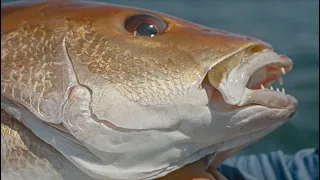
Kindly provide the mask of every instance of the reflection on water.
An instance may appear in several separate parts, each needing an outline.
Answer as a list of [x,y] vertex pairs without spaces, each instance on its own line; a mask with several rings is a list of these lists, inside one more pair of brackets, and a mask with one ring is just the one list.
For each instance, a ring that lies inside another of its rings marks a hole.
[[319,8],[318,10],[319,3],[317,0],[299,1],[270,1],[264,0],[255,1],[251,0],[245,1],[222,1],[199,0],[195,1],[187,0],[176,0],[172,1],[154,0],[150,1],[144,0],[103,0],[107,2],[140,7],[155,10],[183,18],[204,25],[236,33],[254,37],[265,41],[273,45],[276,51],[287,55],[293,59],[294,63],[294,68],[290,75],[284,77],[284,85],[286,92],[297,97],[300,103],[298,110],[292,120],[287,123],[270,135],[244,149],[239,153],[252,153],[267,152],[279,149],[287,153],[291,153],[303,148],[314,147],[318,147],[319,121],[319,82],[319,50]]

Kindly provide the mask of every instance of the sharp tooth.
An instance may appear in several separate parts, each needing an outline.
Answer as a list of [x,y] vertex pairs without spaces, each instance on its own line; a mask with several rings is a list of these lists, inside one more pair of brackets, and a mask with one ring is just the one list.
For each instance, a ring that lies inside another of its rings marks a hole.
[[286,72],[284,68],[285,67],[281,67],[281,72],[284,76],[286,73]]
[[286,89],[282,88],[282,93],[285,94],[285,90]]
[[260,83],[261,89],[265,89],[265,88],[262,83],[261,85]]
[[274,90],[272,86],[270,86],[270,90]]
[[283,85],[283,81],[282,77],[279,77],[278,80],[280,85],[282,86]]
[[279,88],[276,88],[276,91],[280,92]]

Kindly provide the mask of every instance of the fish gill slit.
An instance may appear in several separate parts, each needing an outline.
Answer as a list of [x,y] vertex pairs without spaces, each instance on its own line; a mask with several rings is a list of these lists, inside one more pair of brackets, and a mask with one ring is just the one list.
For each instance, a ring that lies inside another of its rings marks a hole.
[[77,76],[75,68],[70,56],[67,46],[66,37],[64,37],[62,43],[62,45],[65,57],[66,57],[66,64],[67,62],[72,69],[72,73],[70,78],[71,82],[72,83],[79,84],[80,81],[79,80],[78,76]]

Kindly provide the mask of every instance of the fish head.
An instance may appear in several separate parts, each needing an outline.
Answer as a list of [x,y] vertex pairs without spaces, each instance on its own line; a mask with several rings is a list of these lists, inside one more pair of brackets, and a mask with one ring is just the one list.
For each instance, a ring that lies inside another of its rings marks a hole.
[[[140,132],[148,136],[134,141],[147,146],[139,147],[127,142],[126,148],[138,159],[144,159],[145,164],[149,167],[159,164],[157,168],[175,165],[179,167],[214,152],[220,152],[241,147],[254,141],[266,135],[287,121],[293,114],[297,107],[297,100],[292,96],[285,94],[284,90],[267,89],[274,82],[292,69],[292,61],[287,57],[276,53],[269,44],[253,38],[234,34],[196,24],[185,20],[160,13],[146,10],[117,6],[103,6],[81,11],[81,15],[76,15],[69,19],[69,24],[72,30],[66,40],[66,45],[70,59],[73,64],[79,83],[89,89],[91,94],[90,109],[95,120],[109,127],[136,133]],[[126,141],[121,139],[117,143],[122,144]],[[154,157],[155,153],[159,153],[158,159]],[[214,165],[219,166],[220,161]]]
[[55,123],[61,123],[69,133],[99,159],[89,158],[87,153],[72,155],[73,151],[80,147],[70,145],[68,149],[54,146],[79,168],[96,178],[135,179],[160,177],[209,155],[206,162],[216,167],[222,162],[215,156],[218,152],[231,152],[268,134],[292,117],[298,105],[297,99],[281,90],[272,89],[270,85],[278,78],[282,84],[282,76],[291,70],[292,62],[287,56],[276,53],[269,44],[256,39],[203,26],[175,17],[153,11],[109,4],[85,3],[74,3],[70,1],[58,1],[43,4],[30,9],[30,17],[18,18],[12,15],[12,21],[3,27],[8,28],[21,19],[27,19],[30,26],[46,27],[46,32],[61,38],[61,51],[57,51],[64,61],[65,66],[55,75],[61,83],[51,82],[64,87],[63,83],[69,83],[67,90],[65,101],[57,110],[60,120]]
[[292,96],[285,94],[284,90],[276,91],[267,88],[277,79],[279,79],[292,68],[292,62],[288,57],[275,53],[270,45],[262,41],[252,38],[202,26],[182,19],[151,11],[118,6],[101,6],[93,8],[85,8],[81,13],[69,18],[70,25],[72,30],[66,41],[67,47],[79,81],[91,90],[92,94],[91,110],[98,119],[107,121],[120,128],[145,130],[152,129],[166,130],[171,129],[186,128],[183,133],[207,138],[214,142],[230,139],[284,122],[292,116],[297,106],[297,102]]

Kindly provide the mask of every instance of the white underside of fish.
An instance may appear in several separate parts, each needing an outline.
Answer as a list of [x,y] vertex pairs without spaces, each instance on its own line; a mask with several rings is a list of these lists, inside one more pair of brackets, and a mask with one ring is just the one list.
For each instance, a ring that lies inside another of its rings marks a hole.
[[[36,136],[40,137],[43,141],[52,146],[62,154],[66,159],[59,161],[59,164],[70,164],[69,161],[84,172],[89,175],[97,179],[105,179],[107,175],[113,174],[113,177],[122,177],[120,179],[152,179],[161,177],[190,163],[207,156],[207,160],[208,164],[214,165],[214,157],[221,152],[236,147],[240,145],[249,143],[258,139],[264,136],[282,124],[280,123],[262,130],[242,136],[238,138],[208,146],[196,151],[191,155],[176,163],[170,164],[158,170],[159,167],[150,165],[148,169],[136,167],[129,169],[125,167],[117,166],[117,164],[107,164],[81,144],[82,143],[70,135],[47,124],[41,121],[30,112],[11,103],[3,99],[1,103],[1,108],[20,121],[33,132]],[[47,169],[47,171],[36,171],[39,173],[43,172],[43,174],[37,174],[40,179],[48,176],[48,171],[57,171],[45,179],[67,179],[88,180],[89,176],[85,176],[73,167],[69,165],[62,171],[73,171],[73,174],[62,174],[56,168]],[[18,178],[19,177],[26,177],[29,173],[26,171],[15,171],[8,169],[3,169],[2,177],[9,180]],[[171,135],[178,136],[179,132],[171,132]],[[58,163],[51,160],[50,164]],[[29,174],[32,178],[33,180],[34,174]],[[175,154],[179,156],[180,151]],[[191,142],[189,146],[193,146]],[[176,148],[172,147],[172,151]],[[157,156],[156,152],[153,156]],[[109,178],[112,179],[117,179],[119,178]],[[143,178],[147,176],[149,178]],[[137,173],[139,171],[142,173]]]

